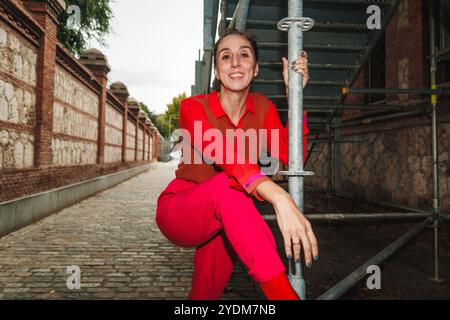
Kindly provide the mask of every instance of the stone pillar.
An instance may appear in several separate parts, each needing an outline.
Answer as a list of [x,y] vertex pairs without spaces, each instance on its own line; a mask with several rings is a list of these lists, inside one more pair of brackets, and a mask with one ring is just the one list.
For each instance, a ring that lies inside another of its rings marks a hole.
[[162,146],[161,147],[162,142],[161,139],[162,141],[160,134],[159,135],[157,131],[155,134],[155,145],[154,143],[155,151],[155,155],[157,160],[160,155],[160,151]]
[[156,142],[155,137],[155,128],[152,124],[150,131],[150,136],[152,141],[151,144],[151,155],[150,160],[153,161],[153,159],[155,156],[154,150],[154,146]]
[[101,85],[101,91],[99,94],[99,102],[98,125],[98,132],[97,155],[97,164],[104,164],[105,134],[105,120],[106,106],[107,84],[107,75],[111,69],[108,63],[106,56],[100,51],[96,49],[88,49],[80,55],[79,61],[91,71],[94,75],[96,79]]
[[152,146],[152,160],[155,159],[157,159],[157,149],[156,149],[158,142],[156,131],[154,128],[152,131],[152,137],[153,141]]
[[146,160],[148,161],[152,160],[150,159],[150,155],[151,149],[150,151],[151,143],[151,138],[152,140],[151,132],[151,121],[148,119],[147,118],[145,125],[146,123],[146,134],[147,132],[149,139],[148,137],[147,146],[147,151]]
[[140,110],[139,113],[139,121],[138,121],[143,130],[142,129],[143,135],[143,141],[141,146],[143,151],[142,157],[138,160],[145,160],[145,156],[144,149],[146,138],[146,129],[145,124],[147,117],[146,113],[142,110]]
[[126,162],[127,135],[128,113],[128,102],[127,100],[129,96],[129,93],[126,86],[122,82],[118,81],[110,85],[110,90],[119,100],[122,104],[124,108],[123,118],[122,147],[122,162]]
[[128,106],[131,113],[135,118],[136,119],[135,122],[136,127],[135,134],[135,152],[134,161],[137,161],[138,138],[139,120],[139,110],[140,110],[138,102],[133,98],[129,98],[128,101]]
[[66,8],[64,0],[27,0],[22,2],[30,11],[34,19],[44,29],[44,34],[39,41],[40,45],[38,51],[36,89],[36,105],[35,142],[34,163],[36,167],[47,167],[51,165],[53,161],[52,139],[53,123],[53,115],[55,76],[56,52],[58,17]]

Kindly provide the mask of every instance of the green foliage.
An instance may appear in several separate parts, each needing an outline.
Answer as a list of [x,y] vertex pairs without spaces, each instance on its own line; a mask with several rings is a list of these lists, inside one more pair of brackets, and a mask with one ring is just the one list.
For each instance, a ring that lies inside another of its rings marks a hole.
[[139,101],[139,105],[142,110],[146,113],[152,122],[156,127],[161,134],[162,134],[163,126],[159,120],[158,119],[158,115],[152,111],[150,111],[148,107],[144,103],[140,102]]
[[68,9],[72,5],[77,5],[80,9],[80,17],[78,25],[68,25],[68,22],[74,19],[75,16],[73,12],[63,12],[59,17],[58,37],[59,41],[65,45],[73,54],[78,56],[80,53],[88,49],[88,41],[91,39],[96,39],[101,45],[105,45],[105,37],[111,30],[110,21],[113,17],[113,13],[110,4],[111,0],[65,0]]
[[165,113],[163,118],[164,124],[166,128],[167,136],[171,136],[172,132],[176,129],[178,128],[179,116],[179,111],[180,105],[182,100],[186,98],[186,93],[182,93],[177,96],[172,98],[172,102],[169,104],[167,104],[167,109]]

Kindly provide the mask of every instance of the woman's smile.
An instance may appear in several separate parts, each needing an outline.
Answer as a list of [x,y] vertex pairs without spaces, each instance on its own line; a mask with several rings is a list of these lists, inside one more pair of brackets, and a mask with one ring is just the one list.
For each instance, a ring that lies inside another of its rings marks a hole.
[[238,72],[230,74],[230,77],[234,80],[241,80],[244,76],[244,74],[240,72]]

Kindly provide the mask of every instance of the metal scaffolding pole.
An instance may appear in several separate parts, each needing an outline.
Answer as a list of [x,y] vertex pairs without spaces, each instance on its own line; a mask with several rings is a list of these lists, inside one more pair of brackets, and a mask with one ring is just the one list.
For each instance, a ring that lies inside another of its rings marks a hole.
[[[404,213],[392,212],[387,213],[335,213],[313,214],[306,214],[305,216],[311,221],[334,221],[367,220],[375,220],[380,219],[391,220],[400,219],[398,220],[406,219],[410,220],[418,219],[422,219],[430,216],[430,213],[422,213],[408,212]],[[266,221],[276,220],[276,215],[272,214],[264,214],[263,217]]]
[[412,88],[351,88],[345,87],[341,90],[343,94],[365,94],[369,93],[374,94],[403,94],[426,95],[450,95],[450,89],[446,88],[436,88],[432,89]]
[[317,139],[309,139],[308,142],[313,143],[331,143],[335,144],[342,143],[365,143],[368,141],[364,140],[335,140]]
[[[280,171],[280,174],[288,176],[289,186],[289,193],[301,212],[303,212],[303,176],[312,174],[312,172],[303,172],[303,148],[302,144],[303,112],[303,78],[301,74],[295,72],[289,67],[288,105],[289,105],[288,117],[289,121],[289,167],[288,171]],[[311,29],[314,23],[312,19],[302,17],[303,13],[303,0],[288,0],[288,17],[284,18],[278,22],[277,26],[280,31],[288,31],[288,57],[289,65],[293,65],[292,64],[302,51],[303,45],[303,32]],[[306,291],[302,265],[303,257],[300,261],[295,263],[295,276],[291,272],[291,265],[289,265],[289,279],[294,289],[302,300],[306,300]]]
[[[305,106],[305,110],[312,112],[316,112],[316,110],[323,111],[347,110],[384,110],[382,111],[391,110],[397,110],[403,108],[412,108],[423,107],[423,105],[397,105],[391,104],[393,105],[379,104],[324,104],[320,105],[314,104],[310,104]],[[283,108],[279,108],[278,111],[281,112],[288,112],[288,109]]]
[[229,29],[234,29],[240,31],[245,31],[247,22],[248,12],[250,4],[250,0],[239,0],[231,21],[229,25]]
[[427,218],[411,230],[395,241],[388,246],[366,262],[361,266],[338,283],[316,299],[319,300],[331,300],[339,298],[341,296],[349,289],[353,286],[365,276],[367,275],[367,268],[372,265],[379,265],[388,258],[410,240],[420,233],[432,220],[432,218]]
[[[439,278],[439,241],[438,236],[440,217],[439,181],[438,153],[437,134],[437,112],[436,108],[437,102],[437,95],[431,95],[431,124],[432,146],[433,174],[433,200],[432,205],[433,219],[433,251],[434,273],[431,279],[432,281],[439,282],[443,280]],[[430,41],[430,82],[432,91],[436,89],[436,58],[435,35],[434,4],[434,0],[430,0],[429,13]]]
[[333,127],[334,129],[339,128],[343,128],[361,125],[364,124],[370,124],[378,122],[383,121],[394,119],[417,116],[422,115],[429,112],[427,111],[429,110],[421,109],[417,109],[419,110],[415,110],[395,113],[386,115],[368,118],[364,119],[348,121],[343,122],[340,126]]

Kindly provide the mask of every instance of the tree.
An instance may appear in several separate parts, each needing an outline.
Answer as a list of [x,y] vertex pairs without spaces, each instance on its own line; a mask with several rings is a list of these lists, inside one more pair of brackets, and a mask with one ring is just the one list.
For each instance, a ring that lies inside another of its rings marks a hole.
[[152,122],[156,127],[160,133],[164,136],[165,136],[163,133],[164,128],[163,125],[158,117],[159,115],[152,111],[151,112],[145,103],[139,102],[139,105],[142,110],[146,113]]
[[172,98],[172,102],[168,104],[167,105],[167,109],[164,115],[164,121],[168,135],[169,136],[171,136],[172,132],[176,129],[178,128],[179,116],[179,111],[180,105],[182,100],[186,98],[186,93],[182,93],[177,96]]
[[105,37],[110,31],[110,21],[113,17],[113,13],[110,4],[111,0],[65,0],[68,10],[59,16],[58,38],[60,42],[64,44],[74,55],[78,55],[82,52],[88,49],[88,40],[93,39],[97,40],[101,45],[105,45]]
[[160,114],[157,114],[150,110],[144,103],[140,102],[139,103],[140,108],[145,112],[146,112],[153,124],[157,127],[159,131],[165,138],[169,138],[174,130],[178,128],[179,111],[180,105],[182,100],[186,98],[186,93],[182,93],[175,97],[173,97],[171,103],[167,104],[167,108],[165,112]]

